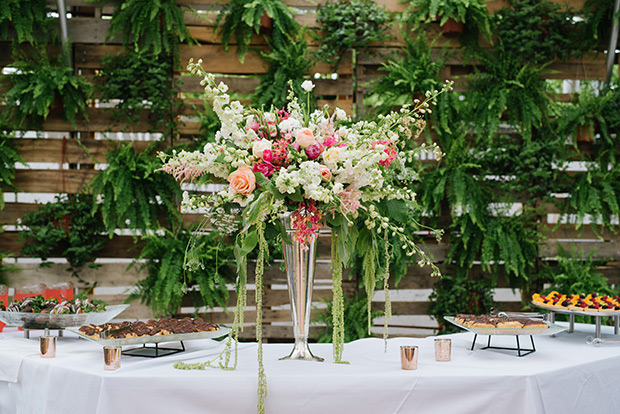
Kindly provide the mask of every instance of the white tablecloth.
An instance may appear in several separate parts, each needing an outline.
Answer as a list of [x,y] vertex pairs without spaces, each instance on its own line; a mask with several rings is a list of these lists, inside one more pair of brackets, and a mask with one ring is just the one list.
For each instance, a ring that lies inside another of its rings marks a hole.
[[[291,351],[292,344],[266,344],[264,349],[268,388],[267,413],[321,413],[442,413],[579,413],[620,414],[620,346],[606,345],[596,348],[585,344],[585,336],[593,334],[594,326],[577,326],[577,333],[563,333],[554,338],[535,337],[537,352],[519,359],[515,352],[478,349],[486,343],[486,337],[479,337],[475,351],[470,350],[473,333],[452,334],[452,362],[434,361],[433,339],[394,338],[389,340],[387,354],[381,339],[364,339],[346,345],[344,355],[351,365],[332,364],[332,345],[311,344],[312,352],[327,359],[324,363],[278,360]],[[210,340],[186,342],[187,352],[156,359],[123,356],[121,370],[104,372],[102,350],[97,344],[72,338],[59,338],[56,359],[43,359],[35,355],[22,358],[17,382],[0,381],[0,413],[66,414],[71,413],[122,414],[172,413],[176,414],[211,413],[254,413],[256,404],[257,364],[256,343],[239,344],[239,366],[234,372],[209,369],[205,371],[183,371],[172,368],[173,361],[201,362],[218,354],[224,345]],[[399,348],[403,344],[420,346],[418,371],[400,370]],[[20,332],[0,334],[0,358],[7,358],[7,346],[14,342],[16,354],[25,346]],[[494,337],[492,345],[514,345],[515,337]],[[529,346],[529,337],[522,337],[522,345]]]

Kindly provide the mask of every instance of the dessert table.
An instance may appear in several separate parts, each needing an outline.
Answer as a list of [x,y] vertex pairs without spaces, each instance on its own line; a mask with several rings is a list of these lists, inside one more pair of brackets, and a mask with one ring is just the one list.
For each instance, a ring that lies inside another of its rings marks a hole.
[[[575,413],[582,411],[604,414],[620,413],[620,345],[608,344],[596,347],[585,344],[585,337],[592,334],[592,326],[577,324],[573,334],[562,333],[554,337],[536,337],[536,352],[520,358],[512,351],[479,349],[486,343],[485,337],[479,339],[474,351],[470,350],[473,333],[452,334],[452,362],[435,362],[433,338],[395,338],[389,340],[386,354],[382,339],[365,339],[346,344],[344,354],[350,365],[331,363],[332,347],[328,344],[312,344],[314,354],[327,359],[324,363],[278,360],[289,353],[293,344],[265,344],[264,357],[268,384],[267,413]],[[211,340],[186,341],[186,352],[155,359],[123,356],[121,369],[114,371],[104,371],[102,349],[97,344],[67,335],[58,339],[56,358],[40,359],[37,339],[26,340],[13,327],[0,334],[0,414],[41,413],[51,414],[73,412],[104,414],[141,413],[255,413],[257,380],[257,344],[239,343],[239,367],[234,371],[224,371],[208,368],[204,371],[175,370],[172,365],[175,361],[200,362],[210,359],[221,352],[224,344]],[[420,350],[418,369],[414,371],[400,370],[399,345],[418,345]],[[514,346],[514,337],[494,337],[494,343]],[[612,334],[611,327],[603,327],[603,336]]]

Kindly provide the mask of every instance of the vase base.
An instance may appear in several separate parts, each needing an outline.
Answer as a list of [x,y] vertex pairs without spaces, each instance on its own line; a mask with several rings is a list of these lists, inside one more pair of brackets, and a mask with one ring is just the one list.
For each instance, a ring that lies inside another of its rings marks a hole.
[[294,348],[290,355],[281,358],[278,360],[301,360],[306,361],[323,362],[325,358],[318,357],[313,355],[308,348],[303,349]]

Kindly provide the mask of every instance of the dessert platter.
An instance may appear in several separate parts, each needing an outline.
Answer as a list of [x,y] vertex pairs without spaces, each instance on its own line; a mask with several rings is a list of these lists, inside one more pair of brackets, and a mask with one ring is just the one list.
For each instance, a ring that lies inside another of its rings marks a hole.
[[[554,335],[569,329],[540,319],[536,319],[521,317],[510,317],[501,313],[497,316],[489,315],[480,315],[460,314],[453,317],[444,317],[445,320],[463,329],[475,334],[472,344],[471,350],[475,348],[476,340],[478,335],[489,335],[487,346],[480,349],[500,349],[517,351],[519,357],[527,355],[536,351],[533,338],[534,335]],[[491,338],[495,335],[510,335],[516,337],[517,348],[491,346]],[[521,347],[519,335],[530,335],[531,348],[527,349]]]
[[[162,318],[158,320],[152,319],[145,322],[141,321],[132,322],[126,321],[119,323],[92,324],[83,326],[78,329],[73,328],[69,330],[77,335],[106,347],[113,346],[143,345],[140,347],[123,350],[123,354],[127,355],[149,357],[158,357],[184,351],[185,349],[183,342],[187,340],[216,338],[224,336],[230,332],[230,328],[221,327],[216,324],[208,323],[200,318],[191,318],[187,317],[182,319]],[[165,348],[158,345],[163,342],[180,342],[181,348]],[[154,344],[155,346],[147,347],[147,344]]]
[[87,324],[100,324],[108,322],[129,307],[129,305],[106,305],[100,302],[93,302],[88,299],[77,298],[72,300],[61,300],[54,298],[46,299],[41,295],[34,297],[29,297],[19,301],[11,303],[7,306],[0,305],[0,320],[9,326],[16,326],[26,330],[33,329],[46,329],[59,330],[71,327],[77,327]]
[[550,320],[555,322],[555,313],[569,314],[569,327],[568,332],[572,333],[574,330],[575,315],[590,316],[595,317],[595,335],[597,339],[601,339],[601,317],[612,317],[614,321],[614,335],[620,334],[620,297],[614,296],[598,295],[597,293],[583,294],[562,294],[556,291],[553,291],[548,294],[544,295],[537,293],[533,294],[531,304],[536,307],[550,311]]

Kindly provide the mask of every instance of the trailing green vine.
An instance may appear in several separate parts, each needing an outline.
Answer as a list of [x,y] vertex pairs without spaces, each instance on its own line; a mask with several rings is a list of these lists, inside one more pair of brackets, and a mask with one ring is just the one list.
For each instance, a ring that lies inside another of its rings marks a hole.
[[331,243],[331,259],[333,304],[332,307],[333,345],[333,357],[335,363],[349,363],[342,360],[344,345],[344,297],[342,287],[342,278],[343,274],[342,263],[338,255],[338,235],[332,230]]
[[4,209],[5,203],[3,189],[10,189],[17,190],[14,185],[15,173],[15,164],[19,163],[23,164],[24,162],[17,150],[15,144],[16,140],[2,130],[2,125],[0,125],[0,210]]
[[264,235],[264,221],[259,221],[256,225],[258,240],[259,251],[256,266],[255,275],[256,297],[256,309],[257,313],[256,320],[256,337],[258,345],[258,387],[257,392],[258,396],[257,407],[257,414],[265,414],[265,401],[267,394],[267,383],[263,360],[263,335],[262,331],[263,301],[263,279],[265,257],[268,256],[268,245]]

